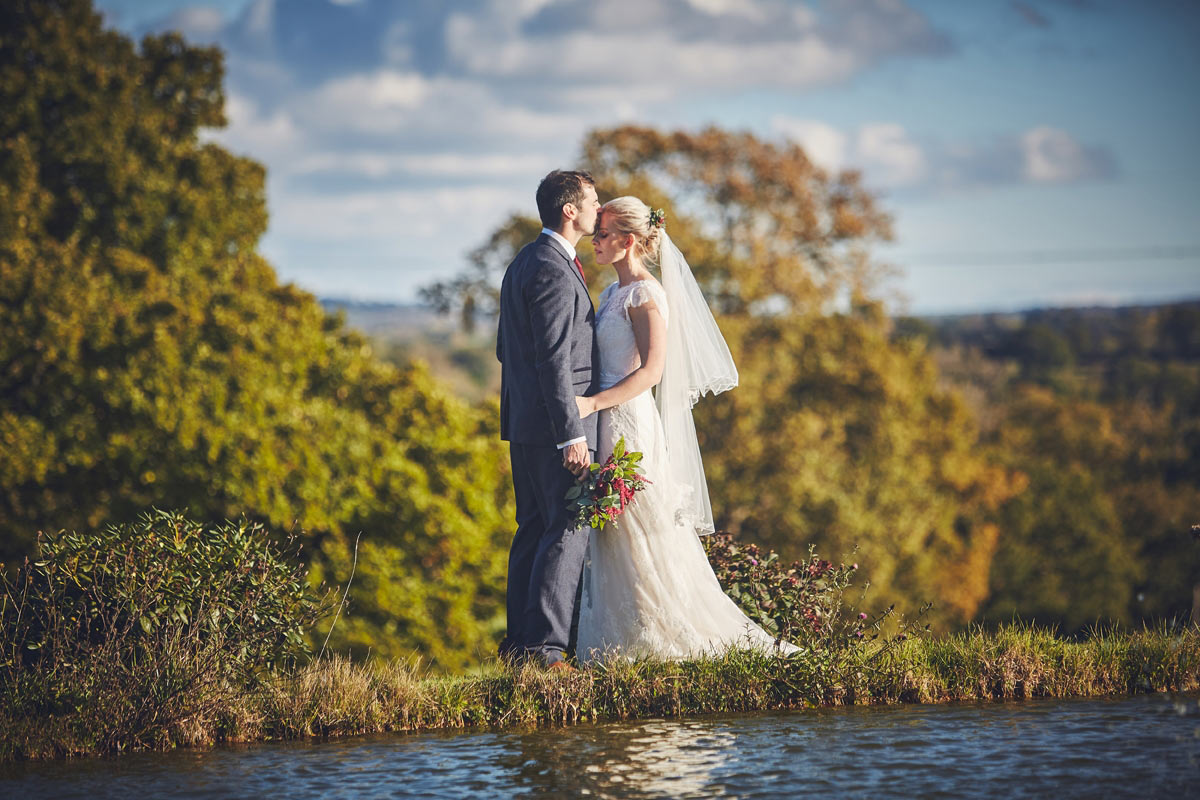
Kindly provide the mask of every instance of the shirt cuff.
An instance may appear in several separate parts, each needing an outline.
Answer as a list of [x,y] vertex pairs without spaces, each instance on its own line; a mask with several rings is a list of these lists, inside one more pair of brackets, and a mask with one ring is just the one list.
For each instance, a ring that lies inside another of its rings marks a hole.
[[586,436],[581,436],[562,443],[557,444],[557,449],[561,450],[573,444],[582,442],[586,442]]

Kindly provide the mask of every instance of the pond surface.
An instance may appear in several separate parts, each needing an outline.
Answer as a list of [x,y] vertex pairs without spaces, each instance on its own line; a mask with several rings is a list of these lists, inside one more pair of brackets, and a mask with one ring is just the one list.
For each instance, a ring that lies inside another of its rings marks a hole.
[[254,798],[513,797],[1031,797],[1186,797],[1200,794],[1200,695],[1142,695],[1133,698],[839,708],[681,720],[654,720],[553,729],[387,735],[301,743],[279,743],[80,760],[0,765],[0,798]]

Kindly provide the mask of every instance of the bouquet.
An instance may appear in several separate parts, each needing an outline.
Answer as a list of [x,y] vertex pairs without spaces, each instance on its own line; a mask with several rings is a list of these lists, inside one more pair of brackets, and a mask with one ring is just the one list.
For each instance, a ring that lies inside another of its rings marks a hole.
[[644,489],[651,481],[636,470],[642,458],[642,452],[626,452],[623,436],[615,445],[612,455],[602,464],[594,463],[590,465],[588,474],[567,491],[565,498],[568,502],[568,511],[572,519],[572,528],[592,527],[598,529],[607,524],[617,527],[617,518],[634,498],[635,493]]

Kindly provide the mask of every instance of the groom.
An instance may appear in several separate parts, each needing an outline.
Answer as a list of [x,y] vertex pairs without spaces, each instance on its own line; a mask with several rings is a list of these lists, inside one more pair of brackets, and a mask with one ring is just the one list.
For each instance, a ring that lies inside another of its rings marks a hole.
[[502,659],[532,658],[547,668],[572,669],[565,660],[588,537],[588,529],[571,530],[564,496],[578,475],[585,474],[596,447],[596,414],[581,421],[574,396],[592,394],[598,365],[594,334],[594,311],[575,248],[582,236],[594,233],[600,206],[593,180],[586,172],[555,171],[547,175],[537,187],[536,201],[543,228],[538,238],[520,251],[505,272],[501,288],[497,356],[502,365],[501,390],[501,439],[509,442],[516,503],[517,530],[509,554],[507,594],[507,633],[499,648]]

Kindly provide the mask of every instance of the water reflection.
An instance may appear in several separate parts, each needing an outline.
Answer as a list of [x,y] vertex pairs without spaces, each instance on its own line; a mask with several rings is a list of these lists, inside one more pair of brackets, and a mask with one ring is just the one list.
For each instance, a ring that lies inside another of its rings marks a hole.
[[832,709],[687,720],[653,720],[566,728],[381,736],[316,743],[273,744],[69,761],[0,765],[0,797],[41,798],[227,797],[350,798],[393,797],[784,797],[1105,797],[1190,796],[1200,767],[1200,704],[1195,695],[1013,703]]
[[696,720],[649,720],[632,723],[581,727],[556,732],[534,731],[502,737],[513,744],[513,754],[501,760],[511,768],[519,786],[535,794],[550,796],[568,795],[641,797],[665,796],[678,797],[702,794],[720,768],[727,764],[736,745],[736,734],[730,730],[727,722]]

